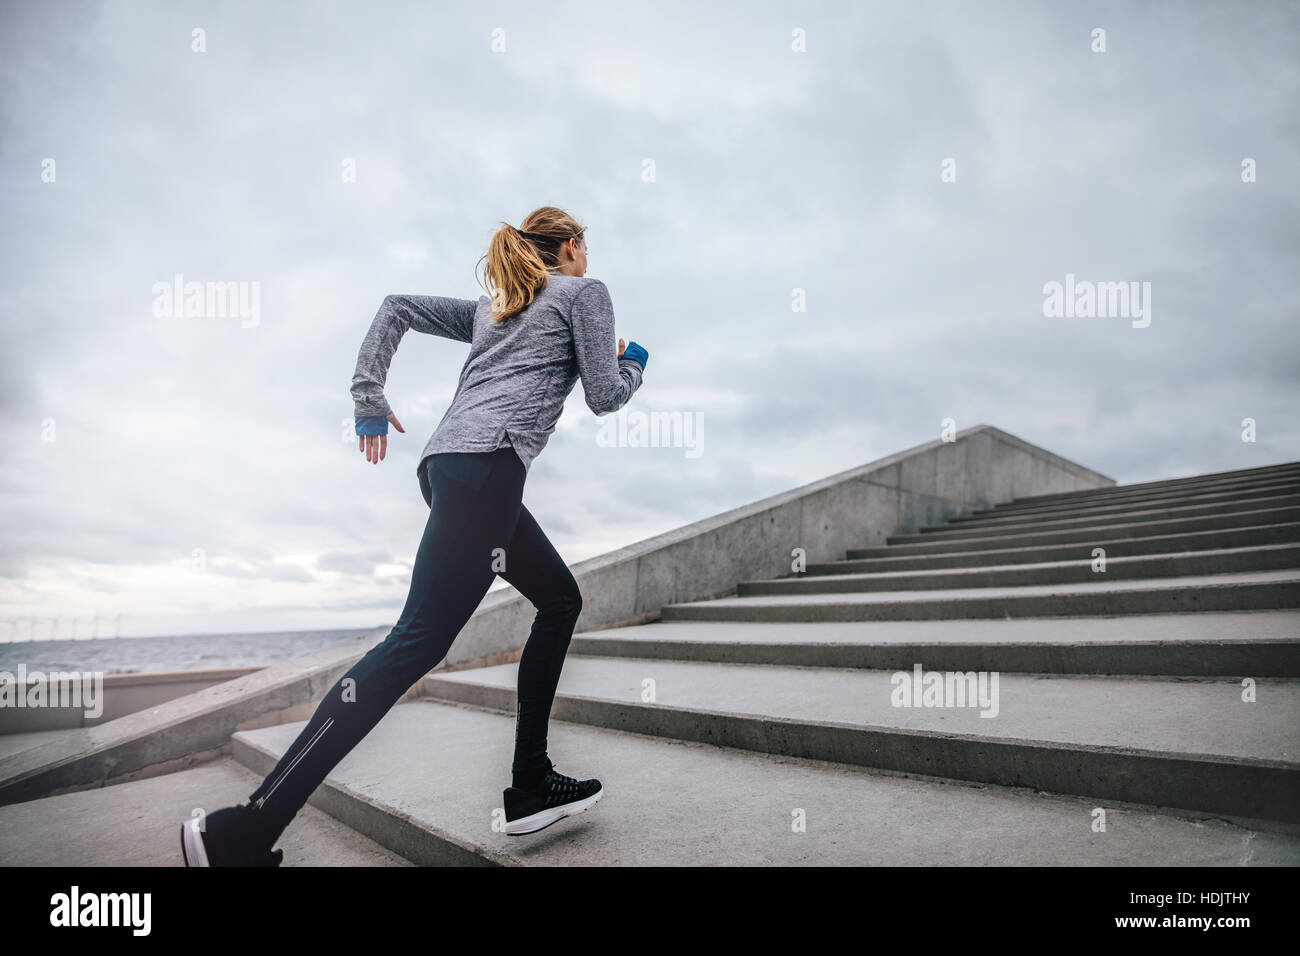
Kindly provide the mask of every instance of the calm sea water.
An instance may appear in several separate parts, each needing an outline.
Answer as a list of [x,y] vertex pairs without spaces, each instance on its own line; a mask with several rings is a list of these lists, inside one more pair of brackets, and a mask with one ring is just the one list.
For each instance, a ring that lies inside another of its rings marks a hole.
[[0,670],[15,674],[20,663],[29,671],[97,671],[105,673],[148,672],[265,665],[306,654],[370,633],[374,628],[332,630],[152,637],[30,641],[0,643]]

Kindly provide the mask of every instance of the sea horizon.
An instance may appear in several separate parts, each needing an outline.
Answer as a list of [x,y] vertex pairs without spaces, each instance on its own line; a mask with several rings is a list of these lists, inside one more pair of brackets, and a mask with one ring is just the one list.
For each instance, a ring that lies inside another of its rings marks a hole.
[[23,639],[0,642],[0,672],[14,673],[20,663],[28,671],[89,671],[107,674],[141,673],[235,667],[263,666],[315,652],[329,646],[362,636],[386,625],[370,627],[260,631],[240,631],[161,635]]

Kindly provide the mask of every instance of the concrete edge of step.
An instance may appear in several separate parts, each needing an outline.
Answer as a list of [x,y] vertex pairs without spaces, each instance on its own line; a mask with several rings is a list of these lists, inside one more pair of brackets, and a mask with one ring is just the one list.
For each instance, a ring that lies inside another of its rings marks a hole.
[[[1202,515],[1148,518],[1140,516],[1114,521],[1099,519],[1085,523],[1073,522],[1036,521],[1017,526],[958,528],[886,535],[884,544],[874,548],[925,554],[921,549],[944,545],[953,550],[963,550],[957,546],[974,544],[983,550],[996,550],[998,542],[1025,542],[1021,547],[1039,546],[1083,540],[1091,541],[1107,534],[1125,539],[1183,533],[1227,531],[1294,523],[1300,516],[1300,506],[1289,506],[1248,511],[1221,512]],[[986,542],[993,542],[992,547],[984,547]]]
[[[525,865],[516,858],[457,836],[421,820],[412,814],[386,804],[350,787],[333,777],[327,777],[313,793],[307,802],[350,828],[416,865],[423,866],[462,866],[466,865],[519,866]],[[241,732],[232,736],[232,756],[246,768],[264,775],[273,770],[280,757],[274,751]]]
[[[1259,758],[947,732],[882,725],[850,724],[596,698],[557,692],[551,713],[553,719],[633,733],[733,747],[766,754],[808,758],[1006,786],[1026,786],[1058,793],[1085,793],[1154,806],[1300,823],[1300,763]],[[468,704],[508,713],[513,712],[514,689],[432,674],[420,681],[421,694],[440,702]],[[1193,794],[1198,804],[1190,806],[1188,794]],[[1085,789],[1101,785],[1105,792]]]
[[1238,680],[1245,675],[1283,680],[1300,679],[1300,638],[1274,637],[1256,639],[1038,642],[886,642],[798,641],[749,643],[741,641],[714,642],[699,638],[669,639],[630,635],[615,637],[577,637],[569,644],[573,656],[758,666],[831,668],[886,671],[909,670],[917,660],[925,660],[932,669],[955,671],[995,671],[1023,676],[1178,680],[1197,679]]
[[[923,739],[963,741],[979,745],[1012,745],[1051,751],[1072,751],[1260,767],[1300,772],[1300,762],[1183,751],[1163,750],[1019,737],[1012,737],[900,727],[886,724],[851,723],[730,711],[616,700],[575,694],[556,693],[555,703],[565,702],[565,712],[572,714],[574,707],[591,706],[627,708],[648,714],[669,714],[762,722],[789,727],[806,727],[888,734]],[[455,675],[439,676],[430,675],[422,680],[420,699],[451,704],[464,704],[508,715],[514,712],[513,696],[508,704],[491,698],[514,695],[515,691],[504,687],[459,679]],[[483,689],[489,693],[479,697],[439,696],[436,688],[449,686]],[[592,725],[580,719],[573,722]]]
[[1096,570],[1096,557],[1008,564],[981,564],[942,568],[887,571],[806,572],[775,578],[751,579],[737,583],[737,596],[789,593],[819,593],[819,588],[837,588],[845,590],[890,590],[870,585],[942,582],[929,589],[1011,586],[1068,583],[1083,583],[1070,580],[1086,570],[1094,580],[1102,573],[1113,579],[1150,580],[1245,572],[1300,569],[1300,541],[1203,550],[1115,556],[1106,558],[1105,573]]

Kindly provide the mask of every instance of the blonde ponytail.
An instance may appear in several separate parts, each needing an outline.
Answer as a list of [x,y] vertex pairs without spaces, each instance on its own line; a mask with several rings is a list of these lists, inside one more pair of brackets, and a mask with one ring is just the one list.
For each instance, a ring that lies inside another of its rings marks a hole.
[[523,220],[519,229],[503,222],[493,235],[486,256],[486,289],[493,302],[493,322],[503,322],[526,308],[547,284],[548,270],[559,266],[559,250],[568,239],[581,238],[586,229],[568,214],[555,207],[546,206],[536,209]]

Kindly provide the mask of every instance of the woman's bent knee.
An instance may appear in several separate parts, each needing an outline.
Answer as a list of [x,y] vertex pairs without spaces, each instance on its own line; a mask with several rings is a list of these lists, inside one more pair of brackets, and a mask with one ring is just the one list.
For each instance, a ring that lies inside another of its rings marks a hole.
[[583,606],[581,594],[576,590],[568,590],[552,595],[535,605],[538,613],[538,617],[547,621],[564,621],[572,623],[577,620]]

